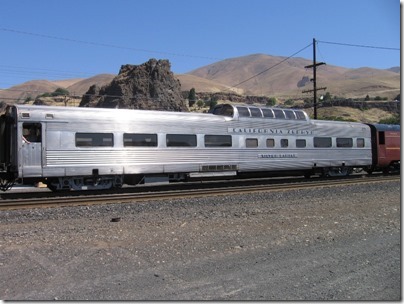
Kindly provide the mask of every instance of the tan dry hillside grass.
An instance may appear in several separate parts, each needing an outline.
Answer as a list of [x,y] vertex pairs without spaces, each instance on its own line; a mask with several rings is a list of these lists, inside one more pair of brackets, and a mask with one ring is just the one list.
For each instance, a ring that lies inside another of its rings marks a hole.
[[[387,112],[380,109],[374,108],[367,110],[361,110],[348,107],[326,107],[324,108],[318,108],[317,113],[319,119],[323,119],[327,117],[341,117],[347,120],[351,119],[358,122],[369,123],[378,123],[381,119],[385,119],[391,117],[392,113]],[[305,109],[306,113],[308,113],[312,118],[314,111],[311,107],[310,109]]]

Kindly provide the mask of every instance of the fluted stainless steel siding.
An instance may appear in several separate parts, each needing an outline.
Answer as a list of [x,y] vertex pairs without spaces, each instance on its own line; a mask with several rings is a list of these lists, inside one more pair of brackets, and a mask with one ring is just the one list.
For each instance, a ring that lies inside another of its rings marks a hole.
[[[47,133],[43,145],[43,176],[80,175],[92,174],[92,169],[98,169],[99,174],[121,174],[174,172],[195,172],[200,170],[203,165],[237,165],[239,171],[266,170],[291,170],[325,166],[339,166],[343,163],[347,166],[371,165],[370,129],[365,124],[322,121],[307,121],[243,118],[232,120],[227,117],[203,114],[148,111],[84,108],[38,107],[21,107],[20,111],[30,111],[32,121],[42,121],[46,126]],[[114,148],[75,147],[75,132],[107,132],[114,133]],[[313,148],[312,143],[313,136],[365,138],[367,148]],[[122,135],[126,133],[151,133],[158,134],[158,147],[123,147]],[[194,148],[166,148],[165,143],[166,134],[198,134],[198,146]],[[203,134],[231,134],[233,138],[233,146],[228,148],[203,148]],[[289,139],[290,147],[277,149],[265,147],[266,138]],[[245,138],[259,138],[259,148],[245,148]],[[307,142],[307,148],[294,148],[295,138],[304,138]],[[44,119],[49,112],[53,115],[53,119]],[[281,157],[288,153],[292,157]]]

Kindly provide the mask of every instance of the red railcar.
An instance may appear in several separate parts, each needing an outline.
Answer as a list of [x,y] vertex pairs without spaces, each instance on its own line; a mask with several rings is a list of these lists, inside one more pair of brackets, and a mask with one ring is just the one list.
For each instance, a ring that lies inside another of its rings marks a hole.
[[400,132],[400,125],[373,124],[369,124],[371,129],[372,145],[372,166],[366,171],[369,173],[376,171],[381,171],[386,172],[400,170],[400,143],[401,139]]

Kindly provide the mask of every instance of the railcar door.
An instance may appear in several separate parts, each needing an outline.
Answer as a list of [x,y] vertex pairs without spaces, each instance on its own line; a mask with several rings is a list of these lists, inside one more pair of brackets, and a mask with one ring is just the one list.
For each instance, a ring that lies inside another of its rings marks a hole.
[[24,122],[22,125],[22,151],[21,155],[22,173],[22,177],[38,177],[42,176],[42,146],[43,136],[42,127],[41,123],[29,122]]
[[385,132],[383,131],[379,131],[378,134],[378,140],[379,142],[378,149],[379,165],[382,164],[384,165],[386,156],[386,148],[385,143],[386,145],[385,138]]

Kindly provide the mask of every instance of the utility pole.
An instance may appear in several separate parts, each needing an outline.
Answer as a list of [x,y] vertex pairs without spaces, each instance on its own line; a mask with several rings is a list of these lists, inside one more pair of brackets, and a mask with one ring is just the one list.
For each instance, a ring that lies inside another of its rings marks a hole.
[[313,103],[314,109],[314,119],[317,119],[317,90],[325,90],[326,88],[327,87],[317,88],[316,85],[316,67],[322,65],[327,64],[323,62],[316,63],[316,41],[314,37],[313,39],[313,64],[311,65],[305,66],[305,68],[313,68],[313,79],[310,80],[313,82],[313,90],[308,90],[302,91],[302,93],[306,93],[313,92],[314,94],[314,105]]

